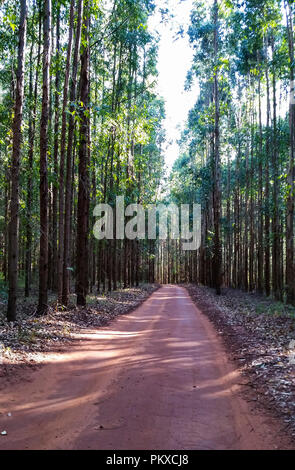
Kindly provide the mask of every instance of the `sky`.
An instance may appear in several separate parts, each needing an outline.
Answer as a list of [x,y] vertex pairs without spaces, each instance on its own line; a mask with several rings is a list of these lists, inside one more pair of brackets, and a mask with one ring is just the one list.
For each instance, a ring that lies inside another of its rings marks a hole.
[[[187,73],[192,63],[193,51],[190,46],[187,33],[175,40],[176,33],[179,29],[179,26],[183,26],[186,32],[189,22],[190,14],[193,4],[193,0],[167,0],[167,4],[169,11],[173,13],[173,19],[161,24],[161,16],[158,11],[149,19],[149,28],[153,31],[159,32],[160,37],[158,59],[158,70],[159,74],[157,91],[165,99],[165,105],[166,117],[164,124],[167,140],[164,150],[165,161],[169,172],[179,153],[179,148],[176,141],[179,139],[189,111],[197,100],[198,88],[196,84],[193,86],[191,91],[183,91]],[[157,0],[156,3],[159,7],[164,7],[166,3],[162,0]]]

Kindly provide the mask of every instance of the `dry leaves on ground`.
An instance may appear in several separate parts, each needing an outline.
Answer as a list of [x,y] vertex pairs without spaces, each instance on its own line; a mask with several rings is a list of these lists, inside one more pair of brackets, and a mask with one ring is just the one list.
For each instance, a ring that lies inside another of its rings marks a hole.
[[187,287],[192,298],[203,313],[207,315],[214,325],[218,332],[222,337],[234,360],[238,362],[243,374],[247,377],[247,385],[252,392],[252,399],[282,417],[285,423],[285,428],[294,438],[295,434],[295,309],[259,295],[245,293],[241,291],[230,289],[225,289],[221,296],[215,296],[215,290],[191,285]]
[[38,319],[34,316],[36,299],[32,299],[28,302],[19,302],[17,321],[9,324],[6,320],[6,306],[4,301],[0,306],[0,377],[5,376],[12,371],[16,365],[34,365],[44,361],[45,353],[55,350],[62,345],[74,340],[76,334],[83,329],[96,328],[106,324],[118,315],[125,314],[133,310],[156,290],[158,286],[154,284],[146,284],[139,287],[123,289],[108,293],[88,296],[88,308],[77,308],[73,305],[67,310],[59,309],[54,301],[49,306],[48,315]]

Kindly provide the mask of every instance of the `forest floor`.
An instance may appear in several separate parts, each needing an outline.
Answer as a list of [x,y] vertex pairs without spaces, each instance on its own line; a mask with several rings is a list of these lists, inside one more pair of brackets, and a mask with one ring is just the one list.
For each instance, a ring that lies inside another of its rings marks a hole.
[[228,359],[220,337],[208,319],[195,305],[184,288],[177,286],[164,286],[155,292],[141,305],[128,315],[120,315],[107,326],[80,332],[78,341],[58,354],[49,354],[47,364],[35,371],[29,371],[19,384],[6,385],[0,392],[0,449],[180,449],[292,449],[291,441],[280,430],[275,419],[266,415],[244,399],[240,374]]
[[258,407],[276,417],[282,422],[282,430],[294,440],[295,434],[295,309],[291,307],[256,294],[249,294],[238,290],[224,289],[221,296],[216,296],[214,290],[206,287],[198,287],[191,285],[186,288],[199,309],[210,319],[225,345],[229,356],[238,367],[247,390],[247,399]]
[[92,294],[88,296],[88,308],[76,308],[74,303],[75,299],[71,295],[71,304],[67,310],[58,310],[55,293],[50,296],[48,315],[41,318],[34,317],[37,300],[37,292],[27,299],[18,302],[18,314],[16,323],[8,324],[6,320],[6,312],[7,304],[5,299],[0,300],[0,378],[2,385],[6,379],[10,381],[16,380],[22,368],[35,368],[47,361],[47,355],[51,352],[57,352],[69,343],[77,340],[77,336],[81,330],[99,327],[107,324],[118,315],[125,314],[133,310],[159,287],[155,284],[145,284],[138,287],[124,289],[102,294]]

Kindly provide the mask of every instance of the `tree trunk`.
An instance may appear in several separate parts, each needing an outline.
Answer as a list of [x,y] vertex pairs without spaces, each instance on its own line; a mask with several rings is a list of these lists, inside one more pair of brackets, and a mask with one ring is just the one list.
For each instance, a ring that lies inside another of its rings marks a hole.
[[[266,296],[270,296],[270,203],[269,198],[270,194],[269,175],[269,161],[266,157],[265,172],[265,222],[264,231],[265,237],[264,260],[264,288]],[[269,77],[268,68],[268,64],[266,64],[266,77],[267,99],[267,108],[266,131],[266,136],[265,153],[267,157],[270,153],[270,90]],[[266,61],[268,61],[267,54],[267,41],[265,41]]]
[[[63,266],[62,295],[62,302],[67,307],[69,299],[69,290],[70,258],[71,218],[72,185],[73,183],[72,175],[73,157],[73,145],[75,122],[74,117],[71,113],[69,117],[68,136],[67,156],[66,173],[66,183],[64,225],[64,243]],[[78,2],[76,34],[72,69],[70,93],[71,111],[74,111],[74,103],[76,102],[77,88],[77,75],[79,58],[79,54],[81,34],[81,27],[83,7],[83,0],[79,0]]]
[[[273,66],[273,78],[272,82],[273,88],[273,147],[272,160],[273,182],[273,202],[272,225],[272,234],[273,238],[272,251],[272,288],[274,296],[278,300],[280,296],[279,287],[279,227],[278,204],[278,150],[277,127],[277,106],[276,85],[276,81],[275,66]],[[274,38],[272,38],[272,54],[274,60],[275,49],[274,42]]]
[[290,96],[289,115],[290,137],[290,151],[288,173],[288,191],[286,213],[286,277],[287,299],[288,303],[295,305],[295,281],[294,258],[294,180],[295,176],[294,167],[295,139],[295,115],[294,92],[295,83],[294,80],[294,43],[293,20],[293,13],[289,1],[287,1],[287,22],[289,41],[290,80],[291,84],[290,91],[293,95],[293,101]]
[[50,38],[51,34],[51,0],[45,0],[44,5],[43,36],[43,75],[42,98],[42,108],[40,126],[40,249],[39,272],[39,302],[37,310],[37,316],[47,314],[48,292],[48,154],[48,132],[49,110],[49,85],[50,63],[51,42]]
[[[36,119],[37,100],[39,73],[39,67],[41,56],[41,45],[42,23],[42,11],[39,1],[39,22],[38,45],[36,69],[35,75],[34,94],[32,110],[30,114],[29,129],[29,140],[28,163],[27,199],[26,224],[26,250],[25,273],[25,296],[28,297],[30,292],[31,278],[32,250],[32,223],[31,219],[32,207],[33,183],[33,167],[34,147],[35,141]],[[30,97],[32,94],[32,90],[30,90]],[[32,78],[31,76],[30,81],[31,83]]]
[[[60,7],[58,7],[56,29],[56,66],[55,89],[54,118],[54,145],[53,154],[54,176],[58,175],[58,164],[59,130],[59,107],[60,85]],[[53,183],[52,194],[52,276],[51,283],[53,290],[57,290],[58,285],[57,272],[58,261],[57,240],[57,231],[58,223],[57,225],[58,207],[58,187],[56,179]]]
[[23,111],[24,79],[25,50],[26,44],[27,9],[26,0],[21,0],[20,22],[19,27],[18,61],[16,79],[16,88],[15,97],[14,116],[12,129],[13,133],[13,144],[11,166],[11,193],[10,210],[9,233],[8,260],[9,291],[7,317],[8,321],[16,321],[16,304],[17,292],[18,270],[18,255],[19,235],[18,231],[19,219],[19,178],[22,134],[21,130]]
[[80,132],[79,155],[79,164],[78,168],[79,180],[78,201],[77,224],[77,243],[76,247],[77,265],[77,280],[76,284],[77,302],[78,306],[86,306],[86,297],[88,289],[88,227],[89,205],[89,186],[88,163],[88,153],[87,149],[88,137],[89,91],[89,7],[88,2],[85,5],[83,17],[83,38],[81,48],[81,64],[80,87]]
[[217,295],[220,295],[221,291],[221,270],[222,258],[220,234],[221,204],[221,194],[220,155],[220,131],[219,126],[220,114],[219,97],[218,74],[218,43],[219,39],[218,20],[218,0],[214,0],[214,60],[215,64],[214,83],[215,116],[214,141],[213,183],[213,203],[214,225],[214,253],[213,260],[214,282]]
[[259,229],[258,238],[258,276],[257,289],[259,293],[263,294],[263,206],[263,181],[262,162],[263,154],[262,156],[263,144],[262,119],[261,100],[261,77],[259,77],[258,89],[259,97],[259,178],[258,201],[258,214],[259,220],[258,225]]
[[66,65],[63,94],[62,121],[61,138],[60,160],[59,179],[59,215],[58,244],[58,298],[59,302],[62,302],[63,285],[63,271],[64,249],[64,176],[64,167],[65,161],[66,141],[67,111],[69,80],[71,60],[73,36],[74,10],[75,0],[71,0],[69,30]]

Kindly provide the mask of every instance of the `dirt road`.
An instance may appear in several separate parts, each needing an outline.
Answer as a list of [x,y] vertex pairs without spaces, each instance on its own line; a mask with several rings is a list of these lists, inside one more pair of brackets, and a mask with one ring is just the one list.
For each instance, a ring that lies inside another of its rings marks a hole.
[[251,410],[248,404],[240,398],[237,383],[241,380],[228,361],[220,340],[206,317],[196,308],[184,288],[166,285],[154,293],[147,301],[131,314],[119,318],[108,326],[81,337],[81,341],[70,347],[68,351],[56,356],[55,360],[31,375],[28,381],[2,391],[0,401],[0,431],[7,430],[7,436],[0,436],[0,449],[267,449],[282,448],[282,443],[277,440],[278,433],[266,418]]

